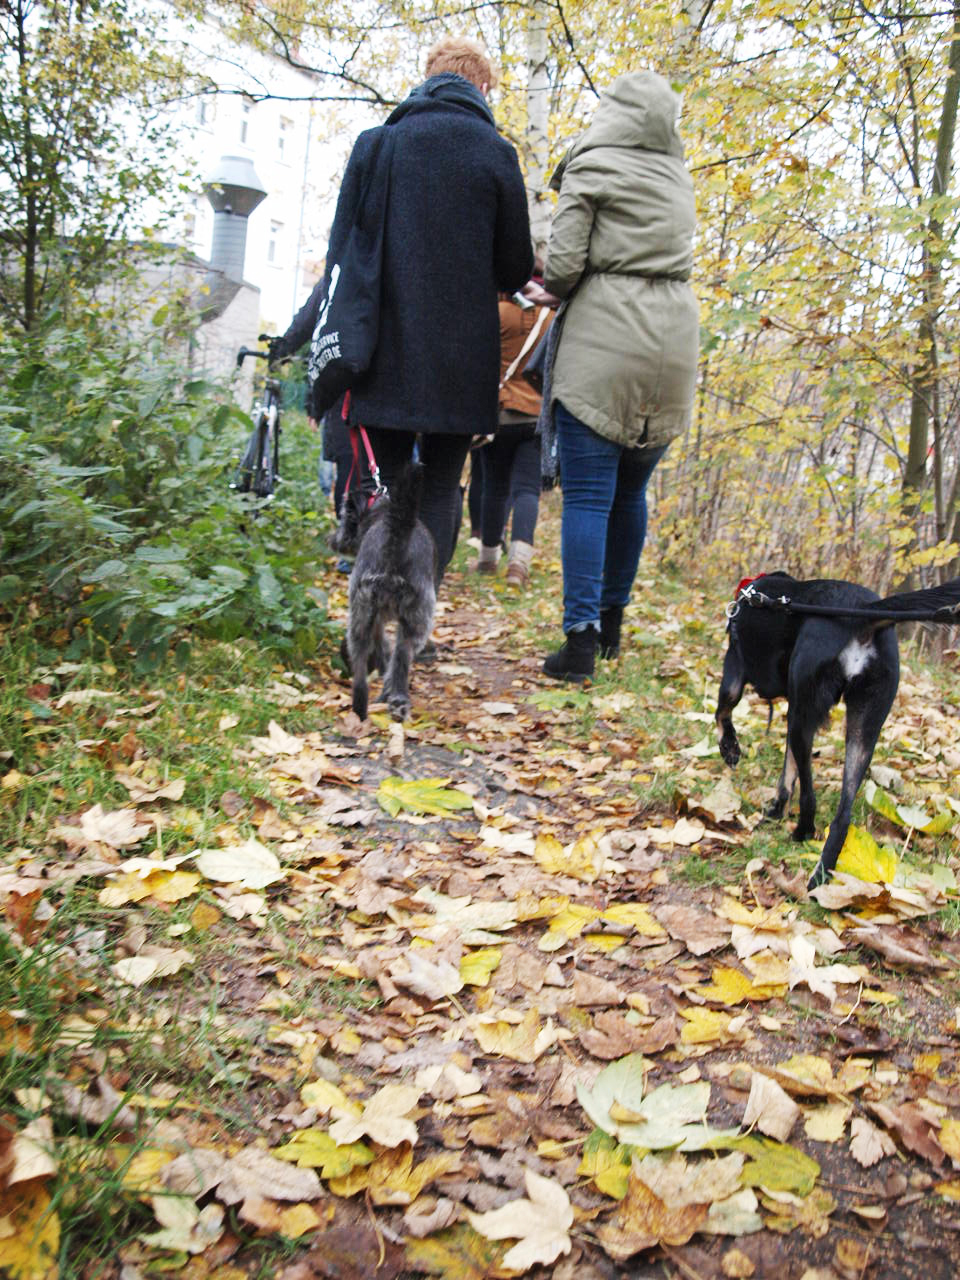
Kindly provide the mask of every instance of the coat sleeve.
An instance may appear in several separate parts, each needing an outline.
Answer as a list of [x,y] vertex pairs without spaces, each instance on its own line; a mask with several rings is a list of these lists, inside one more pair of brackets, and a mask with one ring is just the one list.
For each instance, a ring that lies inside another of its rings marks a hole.
[[559,298],[567,298],[580,279],[587,265],[590,239],[595,213],[595,201],[596,181],[591,179],[586,166],[578,166],[574,161],[563,175],[559,198],[552,225],[544,276],[544,287]]
[[278,356],[294,354],[311,338],[326,290],[326,280],[321,280],[313,289],[307,300],[298,312],[278,343]]
[[511,293],[521,288],[529,280],[533,267],[533,252],[525,187],[516,154],[510,146],[506,174],[500,190],[495,233],[494,267],[498,291]]

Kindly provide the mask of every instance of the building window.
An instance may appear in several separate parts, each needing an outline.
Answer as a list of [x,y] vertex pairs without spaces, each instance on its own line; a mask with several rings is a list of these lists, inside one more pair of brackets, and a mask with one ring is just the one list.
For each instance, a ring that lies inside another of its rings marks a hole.
[[278,157],[281,162],[290,162],[290,141],[292,137],[293,126],[293,122],[290,118],[281,117],[279,122],[278,143]]
[[215,101],[210,97],[204,96],[199,99],[197,106],[197,116],[198,124],[202,127],[211,127],[215,118]]
[[244,99],[241,105],[241,114],[239,136],[241,144],[248,145],[249,141],[250,122],[252,113],[253,105],[251,101]]
[[274,265],[279,265],[279,245],[283,230],[283,224],[275,221],[271,221],[270,226],[270,231],[267,250],[267,262]]

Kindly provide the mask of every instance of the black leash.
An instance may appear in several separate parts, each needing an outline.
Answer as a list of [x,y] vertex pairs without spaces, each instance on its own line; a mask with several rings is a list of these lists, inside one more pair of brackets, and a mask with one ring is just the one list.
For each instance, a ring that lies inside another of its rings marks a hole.
[[810,604],[794,601],[786,596],[772,597],[764,594],[751,582],[738,591],[737,598],[726,606],[726,615],[729,620],[736,617],[743,602],[751,607],[775,609],[786,612],[824,617],[859,618],[875,621],[905,622],[909,621],[946,622],[952,619],[959,622],[960,603],[942,607],[934,611],[906,611],[902,612],[854,607],[844,607]]

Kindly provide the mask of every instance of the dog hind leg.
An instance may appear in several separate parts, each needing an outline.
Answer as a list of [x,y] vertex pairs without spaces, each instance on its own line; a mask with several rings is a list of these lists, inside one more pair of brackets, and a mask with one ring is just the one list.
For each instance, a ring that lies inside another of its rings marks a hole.
[[870,764],[877,741],[896,694],[897,680],[888,677],[881,682],[872,682],[866,686],[856,686],[848,692],[844,766],[840,802],[831,824],[819,861],[808,883],[808,890],[827,882],[834,870],[849,829],[854,801]]
[[780,820],[784,816],[795,786],[798,774],[797,764],[790,745],[789,728],[785,748],[784,761],[776,795],[764,809],[764,817],[774,820]]
[[368,675],[373,639],[371,627],[361,625],[352,617],[350,617],[347,645],[352,673],[352,710],[362,720],[366,719],[369,698]]
[[406,719],[410,711],[409,681],[410,669],[418,639],[403,623],[398,623],[396,640],[384,680],[382,695],[394,718],[402,721]]

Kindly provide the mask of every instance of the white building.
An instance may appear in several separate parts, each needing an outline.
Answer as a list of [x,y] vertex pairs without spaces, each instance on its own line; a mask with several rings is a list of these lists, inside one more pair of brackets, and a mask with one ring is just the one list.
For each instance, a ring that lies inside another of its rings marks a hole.
[[210,258],[214,214],[201,185],[225,155],[250,159],[267,196],[248,218],[244,281],[260,290],[259,328],[246,337],[251,344],[259,331],[282,332],[320,277],[342,169],[352,138],[347,134],[331,134],[328,115],[309,101],[318,88],[313,76],[293,69],[282,59],[231,44],[211,19],[191,29],[184,38],[193,55],[191,60],[217,90],[189,100],[177,113],[178,152],[175,166],[190,176],[180,212],[166,236],[204,259]]

